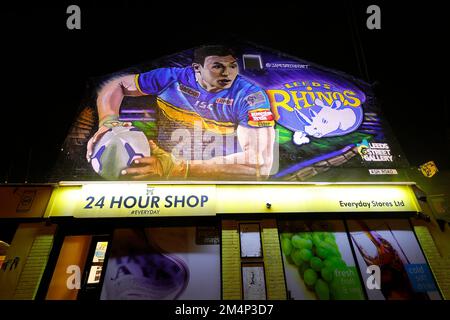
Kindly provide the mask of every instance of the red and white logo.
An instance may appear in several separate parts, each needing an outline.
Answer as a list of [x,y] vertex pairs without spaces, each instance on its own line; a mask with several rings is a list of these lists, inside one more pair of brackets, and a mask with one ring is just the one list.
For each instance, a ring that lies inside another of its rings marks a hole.
[[259,109],[255,110],[249,111],[248,115],[249,117],[249,121],[272,121],[274,120],[272,112],[269,110],[262,109]]

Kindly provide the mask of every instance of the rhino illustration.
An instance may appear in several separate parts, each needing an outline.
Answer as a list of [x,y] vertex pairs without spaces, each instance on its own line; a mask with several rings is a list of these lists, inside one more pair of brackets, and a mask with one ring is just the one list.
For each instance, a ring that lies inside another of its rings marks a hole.
[[311,119],[296,109],[294,109],[296,114],[300,121],[305,122],[309,125],[304,126],[304,131],[296,131],[293,136],[293,142],[298,145],[309,143],[310,139],[306,136],[311,136],[316,138],[320,138],[334,132],[339,129],[342,130],[346,130],[353,126],[356,123],[357,119],[355,112],[349,108],[345,108],[341,109],[342,103],[338,100],[334,101],[331,106],[327,106],[320,100],[316,98],[315,104],[321,107],[320,111],[316,112],[310,109],[309,112]]

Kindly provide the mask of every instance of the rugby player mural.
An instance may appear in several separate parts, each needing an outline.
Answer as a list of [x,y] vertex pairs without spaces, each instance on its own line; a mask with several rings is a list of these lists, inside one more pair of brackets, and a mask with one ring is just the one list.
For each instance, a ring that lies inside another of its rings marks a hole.
[[92,82],[92,89],[82,107],[82,111],[66,139],[63,153],[52,178],[59,180],[223,180],[346,181],[400,180],[405,178],[397,169],[408,166],[395,142],[391,139],[388,126],[380,117],[370,85],[342,73],[324,68],[277,52],[247,44],[234,44],[233,46],[209,45],[187,50]]

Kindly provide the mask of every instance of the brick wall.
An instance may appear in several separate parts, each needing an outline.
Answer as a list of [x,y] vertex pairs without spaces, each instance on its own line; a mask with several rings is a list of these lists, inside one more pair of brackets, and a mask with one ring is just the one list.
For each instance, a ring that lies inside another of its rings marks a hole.
[[242,299],[241,290],[241,273],[240,250],[238,227],[237,221],[224,221],[222,223],[222,240],[221,244],[222,248],[222,300]]
[[263,249],[265,273],[266,277],[267,296],[268,300],[286,300],[286,290],[280,246],[277,226],[275,220],[265,220],[261,223],[262,229],[261,233]]
[[444,299],[449,300],[450,298],[450,256],[445,256],[441,255],[436,246],[431,234],[426,226],[415,226],[414,229],[418,239],[427,259],[431,269],[435,277]]
[[45,269],[53,243],[53,231],[46,228],[41,228],[36,235],[21,274],[14,294],[13,299],[26,300],[30,300],[34,299],[40,283],[41,278]]

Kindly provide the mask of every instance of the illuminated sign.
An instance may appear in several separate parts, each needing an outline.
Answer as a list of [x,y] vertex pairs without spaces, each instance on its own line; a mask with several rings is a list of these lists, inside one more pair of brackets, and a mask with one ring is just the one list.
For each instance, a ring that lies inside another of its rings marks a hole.
[[434,175],[439,171],[433,160],[428,162],[420,166],[419,167],[421,171],[424,176],[430,178],[434,176]]
[[164,185],[130,184],[87,184],[83,186],[74,186],[60,187],[54,191],[45,216],[103,217],[147,217],[170,216],[205,216],[219,214],[305,212],[419,212],[419,207],[414,195],[409,186],[403,185],[382,186],[372,185],[226,185]]
[[81,187],[62,187],[56,190],[48,211],[52,215],[64,215],[68,213],[76,217],[147,217],[151,216],[210,215],[215,215],[215,187],[207,185],[192,185],[188,186],[168,185],[126,184],[88,184]]
[[390,186],[362,185],[358,186],[352,185],[279,185],[266,186],[246,185],[242,186],[223,185],[217,186],[218,192],[217,212],[222,213],[290,212],[387,212],[391,211],[402,212],[418,212],[419,208],[414,195],[407,185]]

